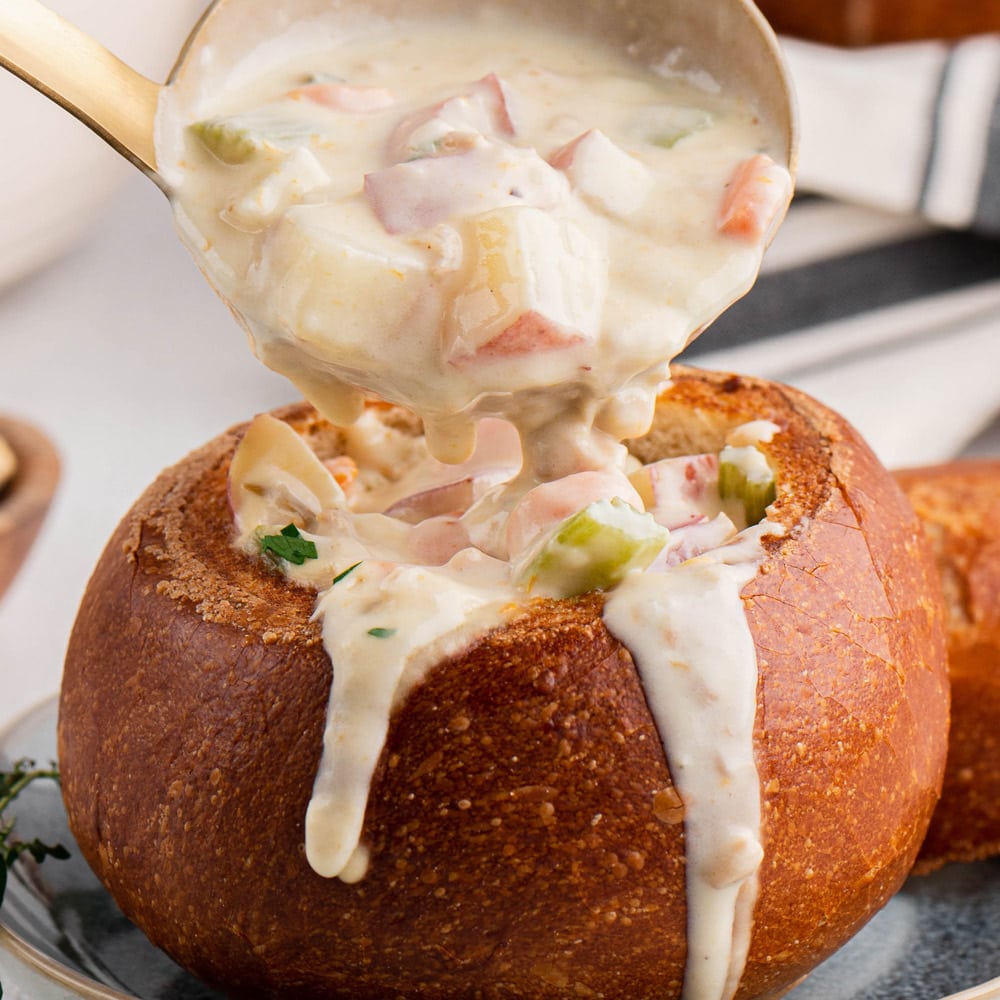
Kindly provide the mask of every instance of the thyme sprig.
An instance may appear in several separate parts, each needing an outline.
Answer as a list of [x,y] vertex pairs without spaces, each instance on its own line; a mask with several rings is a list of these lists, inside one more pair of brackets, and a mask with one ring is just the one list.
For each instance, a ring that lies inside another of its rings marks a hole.
[[23,791],[34,782],[47,779],[59,782],[59,771],[54,762],[47,768],[37,767],[35,761],[25,758],[15,762],[10,771],[0,773],[0,906],[3,901],[7,884],[7,873],[22,854],[29,853],[36,862],[41,863],[47,856],[62,860],[70,856],[68,850],[61,844],[49,845],[36,838],[29,840],[19,840],[13,836],[15,819],[5,820],[5,814],[8,808]]

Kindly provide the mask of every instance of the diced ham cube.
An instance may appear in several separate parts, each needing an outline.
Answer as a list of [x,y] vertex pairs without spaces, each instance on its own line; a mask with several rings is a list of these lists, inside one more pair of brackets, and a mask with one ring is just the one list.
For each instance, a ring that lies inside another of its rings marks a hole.
[[453,355],[450,359],[453,363],[460,366],[468,361],[509,357],[569,348],[586,342],[586,338],[578,332],[560,327],[536,311],[531,311],[521,315],[513,324],[478,348],[473,355]]
[[258,232],[264,230],[292,205],[300,202],[311,192],[329,183],[331,177],[322,167],[315,155],[305,147],[299,147],[290,152],[275,170],[267,174],[260,183],[225,207],[221,216],[233,227],[246,232]]
[[586,199],[608,213],[620,217],[630,215],[641,207],[653,184],[651,173],[641,162],[623,150],[598,129],[592,129],[582,134],[557,151],[549,160],[552,166],[566,173],[572,187]]
[[[414,350],[421,350],[422,316],[433,316],[440,307],[438,295],[430,280],[427,259],[418,249],[396,242],[376,229],[366,233],[358,221],[367,222],[367,206],[359,202],[337,206],[307,205],[292,206],[269,235],[264,266],[253,274],[253,281],[269,296],[276,329],[295,330],[299,340],[320,362],[332,358],[335,364],[361,371],[375,371],[375,357],[387,330],[409,329]],[[329,379],[325,373],[307,385],[303,379],[296,383],[312,398]],[[264,352],[271,349],[272,340],[262,340],[258,349]],[[380,303],[375,313],[362,304],[373,301]],[[380,392],[381,386],[371,385],[370,392]],[[409,363],[401,353],[399,364]]]
[[505,82],[493,72],[473,84],[472,94],[481,100],[489,112],[493,129],[497,135],[507,138],[515,136],[517,132],[515,120],[512,110],[512,102],[509,90]]
[[705,454],[664,459],[642,467],[629,477],[645,502],[646,508],[660,524],[671,529],[698,522],[716,515],[720,509],[718,484],[719,460],[717,454]]
[[766,155],[760,154],[743,162],[737,167],[725,189],[717,223],[720,232],[747,242],[770,240],[788,205],[792,191],[792,182],[789,172]]
[[649,569],[665,569],[679,564],[704,553],[718,548],[730,541],[737,533],[737,528],[727,514],[721,513],[711,519],[705,518],[693,523],[672,530],[667,544]]
[[552,528],[594,501],[617,497],[639,510],[643,510],[643,500],[624,474],[592,471],[584,471],[555,481],[543,483],[528,491],[514,508],[509,516],[506,529],[506,539],[509,556],[513,558],[524,551],[547,530]]
[[504,205],[526,204],[546,208],[553,206],[566,195],[565,180],[532,150],[503,146],[480,140],[475,147],[459,155],[416,159],[366,174],[364,185],[365,196],[388,233],[409,233],[430,228],[451,218],[482,213]]
[[341,82],[307,84],[288,93],[288,98],[299,100],[304,99],[338,110],[354,113],[366,113],[383,109],[396,103],[395,95],[387,89],[378,87],[353,85]]
[[414,526],[410,538],[410,547],[414,557],[419,563],[429,565],[443,565],[459,552],[469,546],[469,537],[462,522],[454,516],[441,516],[427,519]]
[[429,156],[445,156],[460,152],[476,137],[509,139],[517,134],[506,84],[495,74],[490,74],[472,85],[465,93],[417,110],[402,120],[390,136],[387,152],[390,162],[398,163]]

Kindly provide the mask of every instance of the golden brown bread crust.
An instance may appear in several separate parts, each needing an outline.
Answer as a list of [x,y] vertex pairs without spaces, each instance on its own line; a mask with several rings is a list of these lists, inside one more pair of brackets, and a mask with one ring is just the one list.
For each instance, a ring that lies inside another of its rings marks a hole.
[[[310,616],[314,598],[232,549],[225,491],[226,463],[241,432],[237,427],[160,476],[121,524],[94,574],[71,639],[61,702],[60,749],[66,803],[79,847],[131,918],[183,964],[236,997],[628,998],[676,997],[686,960],[683,825],[671,807],[672,780],[631,659],[602,624],[600,596],[532,603],[515,621],[434,670],[396,714],[373,784],[363,837],[373,851],[369,875],[355,886],[322,879],[303,860],[303,819],[318,761],[331,669]],[[657,425],[635,450],[662,454],[682,445],[719,447],[725,428],[753,418],[770,418],[785,429],[770,449],[782,485],[771,515],[791,529],[785,538],[768,540],[765,564],[743,593],[761,667],[755,739],[764,806],[765,858],[752,947],[740,997],[778,996],[859,927],[899,887],[912,863],[938,793],[946,742],[947,689],[936,577],[911,510],[890,478],[846,423],[795,391],[752,380],[682,370],[660,407]],[[333,454],[338,436],[303,406],[283,414]],[[683,436],[669,423],[677,411],[686,414]]]
[[799,0],[756,0],[758,6],[778,32],[834,45],[859,46],[936,38],[952,39],[979,33],[1000,31],[1000,0],[826,0],[816,3],[803,3]]
[[942,798],[921,851],[917,869],[928,872],[948,861],[976,860],[1000,853],[1000,460],[981,459],[897,472],[897,477],[922,520],[941,572],[948,619],[948,647],[952,694],[952,722],[948,760]]

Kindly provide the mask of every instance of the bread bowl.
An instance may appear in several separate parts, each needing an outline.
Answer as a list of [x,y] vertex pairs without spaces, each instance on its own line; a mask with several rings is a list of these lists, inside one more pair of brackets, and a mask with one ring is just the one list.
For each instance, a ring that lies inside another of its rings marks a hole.
[[936,557],[943,584],[948,625],[948,650],[953,707],[948,761],[942,797],[921,850],[918,867],[922,871],[932,870],[947,862],[978,860],[1000,852],[1000,735],[1000,486],[1000,460],[984,458],[900,471],[895,474],[920,517]]
[[[605,626],[602,594],[523,600],[502,622],[435,664],[396,708],[371,782],[361,839],[368,851],[367,872],[356,882],[320,877],[303,856],[305,817],[321,753],[332,669],[314,613],[316,594],[235,545],[226,475],[246,425],[220,436],[163,474],[124,519],[95,570],[70,641],[61,699],[59,737],[65,801],[79,848],[128,916],[181,964],[233,997],[680,997],[687,963],[684,812],[632,658]],[[752,747],[759,779],[763,852],[749,948],[736,997],[779,996],[860,927],[897,890],[912,864],[939,792],[946,746],[948,698],[938,583],[914,516],[893,481],[846,422],[798,392],[755,380],[678,368],[649,435],[629,446],[643,460],[718,450],[732,428],[763,419],[781,428],[761,449],[776,472],[777,494],[767,518],[783,532],[762,538],[760,564],[740,593],[759,668]],[[279,413],[326,460],[344,451],[345,434],[301,404]],[[420,425],[396,408],[378,407],[378,420],[412,435]]]

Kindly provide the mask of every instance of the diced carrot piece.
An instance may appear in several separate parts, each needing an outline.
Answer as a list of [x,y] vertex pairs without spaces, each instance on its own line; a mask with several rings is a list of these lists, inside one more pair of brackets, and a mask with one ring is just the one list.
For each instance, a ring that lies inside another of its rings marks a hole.
[[325,460],[324,464],[331,473],[340,487],[346,491],[358,476],[358,466],[350,456],[342,455]]
[[791,193],[791,178],[787,170],[764,154],[759,154],[738,165],[725,189],[717,223],[720,233],[753,243],[770,237],[787,206]]

